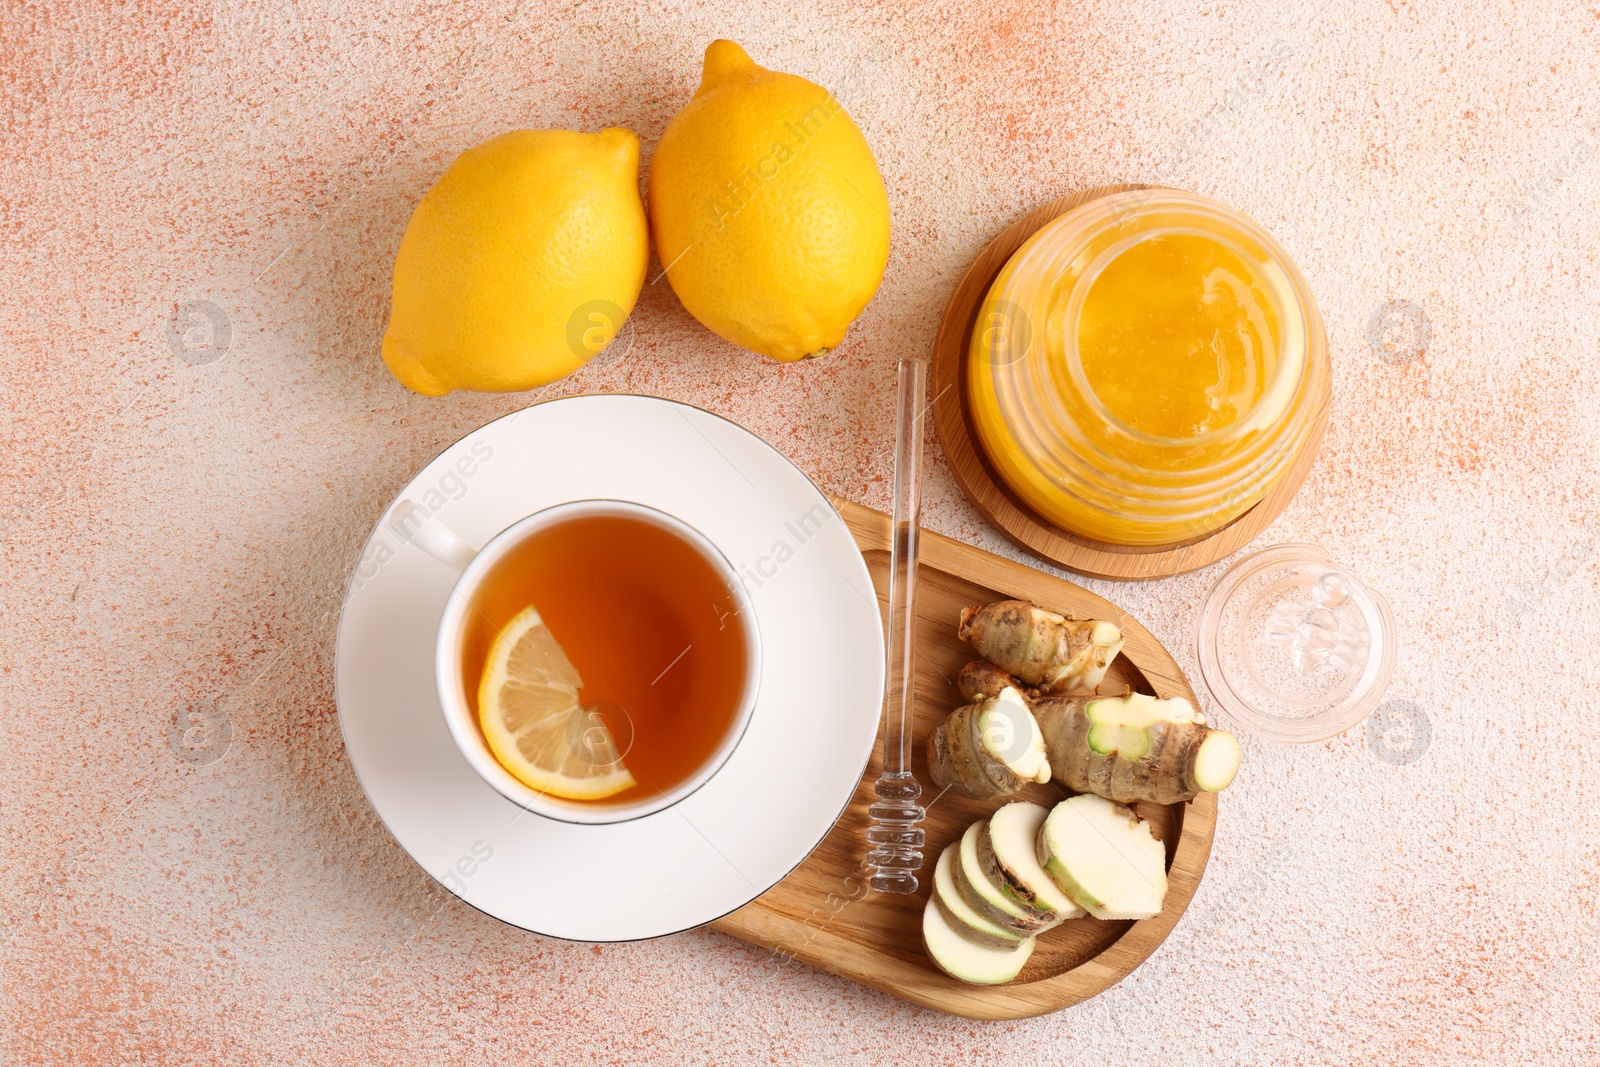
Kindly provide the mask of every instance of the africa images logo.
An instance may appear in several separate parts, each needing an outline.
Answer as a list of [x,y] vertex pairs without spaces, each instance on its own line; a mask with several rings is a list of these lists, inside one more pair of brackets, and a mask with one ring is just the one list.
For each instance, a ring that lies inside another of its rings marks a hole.
[[414,533],[415,525],[432,518],[450,502],[462,499],[468,492],[469,482],[494,455],[494,449],[487,441],[481,439],[472,442],[468,450],[443,471],[428,488],[407,495],[413,506],[407,517],[410,523],[405,531],[393,531],[390,524],[381,524],[358,562],[350,582],[350,593],[354,593],[379,573],[382,567],[395,557],[400,546],[390,542],[390,532],[400,534],[400,545],[409,540],[404,534]]

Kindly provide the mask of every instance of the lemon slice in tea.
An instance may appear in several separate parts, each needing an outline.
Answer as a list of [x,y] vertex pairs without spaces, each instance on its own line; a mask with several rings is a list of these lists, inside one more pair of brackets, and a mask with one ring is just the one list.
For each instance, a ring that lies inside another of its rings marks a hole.
[[479,722],[491,752],[506,770],[530,787],[556,797],[584,800],[603,799],[636,785],[635,780],[623,764],[611,734],[599,715],[582,707],[577,696],[583,680],[533,606],[512,618],[492,642],[479,690]]

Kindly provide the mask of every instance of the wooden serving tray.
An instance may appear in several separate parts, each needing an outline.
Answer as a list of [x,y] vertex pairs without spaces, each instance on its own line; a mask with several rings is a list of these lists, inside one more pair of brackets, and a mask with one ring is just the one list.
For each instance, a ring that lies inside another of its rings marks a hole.
[[1315,461],[1325,431],[1332,385],[1325,377],[1321,411],[1305,445],[1264,498],[1227,525],[1206,535],[1163,546],[1124,546],[1084,538],[1063,529],[1037,514],[1006,486],[977,445],[967,405],[966,376],[972,330],[982,301],[1002,268],[1023,243],[1046,224],[1089,201],[1119,192],[1157,187],[1146,185],[1119,184],[1092,188],[1040,205],[1000,233],[975,259],[960,280],[945,309],[936,338],[931,368],[934,419],[940,443],[966,496],[994,527],[1019,546],[1083,575],[1111,580],[1145,580],[1191,571],[1224,558],[1251,541],[1279,517],[1303,483]]
[[[1136,805],[1167,850],[1170,885],[1161,916],[1143,921],[1072,920],[1041,935],[1033,957],[1016,981],[1002,986],[974,986],[947,977],[924,956],[919,927],[938,854],[973,822],[994,812],[1005,800],[978,801],[931,789],[924,750],[928,731],[962,702],[953,683],[959,669],[976,655],[955,633],[960,607],[1019,597],[1060,613],[1117,621],[1125,637],[1124,649],[1107,674],[1106,687],[1196,699],[1177,664],[1147,630],[1100,597],[1072,583],[936,534],[923,532],[918,607],[914,769],[925,790],[927,848],[917,896],[898,896],[869,892],[864,869],[866,815],[882,760],[876,752],[846,812],[816,850],[778,885],[748,905],[711,924],[713,928],[771,949],[784,960],[798,960],[932,1008],[976,1019],[1016,1019],[1056,1011],[1108,989],[1145,960],[1177,924],[1198,885],[1209,856],[1216,816],[1216,794],[1203,793],[1188,805]],[[891,524],[888,515],[836,498],[833,502],[860,546],[877,590],[881,610],[886,610]],[[1053,784],[1029,786],[1017,796],[1051,806],[1068,794]]]

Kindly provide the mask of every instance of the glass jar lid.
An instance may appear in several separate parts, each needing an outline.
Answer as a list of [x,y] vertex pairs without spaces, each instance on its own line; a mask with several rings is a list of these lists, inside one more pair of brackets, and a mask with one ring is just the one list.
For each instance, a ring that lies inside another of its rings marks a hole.
[[1198,659],[1204,683],[1220,707],[1244,730],[1270,740],[1293,743],[1319,741],[1336,736],[1365,719],[1380,701],[1392,673],[1396,650],[1393,615],[1384,597],[1338,567],[1324,550],[1309,544],[1282,544],[1249,555],[1228,569],[1205,596],[1196,630]]

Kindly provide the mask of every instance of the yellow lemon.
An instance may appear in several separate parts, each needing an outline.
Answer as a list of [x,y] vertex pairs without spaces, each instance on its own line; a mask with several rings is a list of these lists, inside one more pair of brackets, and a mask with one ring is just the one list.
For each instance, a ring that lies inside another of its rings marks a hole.
[[648,174],[650,220],[658,256],[679,299],[700,322],[725,339],[783,362],[817,355],[836,345],[879,287],[887,264],[890,234],[889,211],[884,184],[866,140],[840,104],[825,89],[801,77],[761,68],[734,42],[717,39],[706,50],[701,87],[665,129]]
[[391,317],[382,346],[383,359],[400,383],[423,395],[443,395],[454,389],[513,391],[535,388],[570,374],[606,346],[621,327],[641,291],[648,263],[648,230],[638,187],[639,141],[631,131],[615,128],[592,134],[558,130],[519,130],[500,135],[459,155],[418,205],[404,233],[395,261]]

